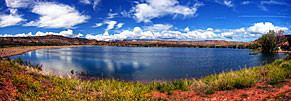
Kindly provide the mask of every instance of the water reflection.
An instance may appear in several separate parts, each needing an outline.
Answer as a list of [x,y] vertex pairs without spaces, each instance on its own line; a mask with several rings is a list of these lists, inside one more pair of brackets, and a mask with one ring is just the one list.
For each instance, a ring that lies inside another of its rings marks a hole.
[[229,49],[185,48],[155,48],[133,47],[81,47],[77,48],[46,49],[37,50],[20,55],[24,60],[30,60],[32,64],[42,64],[45,69],[53,71],[55,73],[61,73],[63,74],[70,73],[71,70],[89,72],[89,76],[103,77],[108,78],[117,78],[123,80],[164,80],[196,77],[197,78],[214,73],[231,70],[238,70],[243,67],[251,67],[261,65],[263,65],[265,60],[269,62],[276,59],[286,57],[286,55],[281,53],[277,54],[267,54],[249,55],[250,51],[245,49]]

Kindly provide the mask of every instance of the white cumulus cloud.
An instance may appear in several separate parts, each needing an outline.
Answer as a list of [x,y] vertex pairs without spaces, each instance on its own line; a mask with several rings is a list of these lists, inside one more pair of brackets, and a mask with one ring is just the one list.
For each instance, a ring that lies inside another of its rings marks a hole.
[[22,16],[17,14],[17,9],[10,9],[10,14],[6,14],[0,15],[0,27],[4,27],[16,25],[23,21],[26,21],[26,19],[23,19]]
[[23,21],[25,21],[25,19],[24,19],[19,15],[0,15],[0,27],[4,27],[16,25]]
[[146,1],[142,3],[138,3],[135,7],[133,7],[131,11],[135,14],[133,14],[135,18],[136,18],[138,22],[149,22],[154,18],[161,17],[167,15],[175,15],[175,16],[179,15],[188,16],[193,15],[197,12],[197,8],[203,5],[203,3],[197,2],[191,7],[183,6],[185,5],[180,5],[178,1],[176,0],[144,0]]
[[34,6],[33,7],[32,12],[37,14],[41,16],[40,17],[39,20],[28,22],[30,23],[25,24],[25,26],[33,26],[49,28],[71,28],[76,25],[79,24],[86,22],[86,20],[90,18],[89,16],[83,15],[79,13],[76,9],[67,5],[62,4],[58,4],[49,2],[39,2]]
[[73,31],[69,29],[66,31],[67,30],[63,31],[59,32],[60,33],[50,32],[42,32],[38,31],[34,36],[40,36],[51,35],[55,35],[68,36],[72,36],[73,35]]
[[257,23],[253,25],[254,26],[248,28],[247,31],[253,34],[266,34],[266,33],[270,31],[268,30],[273,30],[277,31],[279,30],[283,30],[285,31],[289,29],[287,27],[283,27],[275,26],[271,23],[269,22],[265,22],[267,23],[259,22],[261,23]]

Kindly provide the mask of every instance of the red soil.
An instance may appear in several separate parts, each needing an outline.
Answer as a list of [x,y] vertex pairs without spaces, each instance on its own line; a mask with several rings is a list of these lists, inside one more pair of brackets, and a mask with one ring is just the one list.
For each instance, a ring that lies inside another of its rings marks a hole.
[[228,90],[222,91],[218,91],[213,94],[209,95],[204,95],[198,94],[194,91],[182,91],[180,90],[169,93],[168,92],[162,93],[156,91],[152,93],[154,98],[158,99],[159,98],[169,100],[178,100],[182,101],[186,100],[193,101],[200,101],[204,100],[209,101],[230,101],[234,100],[247,101],[252,100],[250,101],[257,100],[266,100],[266,101],[270,100],[291,101],[291,79],[285,80],[287,81],[279,84],[273,85],[272,85],[265,83],[266,82],[255,84],[257,85],[251,88],[239,89]]
[[70,45],[66,46],[28,46],[16,47],[4,48],[0,48],[0,57],[8,57],[17,55],[22,54],[26,52],[27,52],[39,49],[43,49],[58,48],[73,47],[77,47],[88,46],[90,45]]

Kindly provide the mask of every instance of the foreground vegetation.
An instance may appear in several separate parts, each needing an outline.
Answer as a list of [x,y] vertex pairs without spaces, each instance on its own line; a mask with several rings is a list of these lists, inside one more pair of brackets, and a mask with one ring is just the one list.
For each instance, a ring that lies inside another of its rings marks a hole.
[[94,99],[103,100],[138,100],[153,99],[153,91],[167,92],[177,90],[181,90],[186,91],[191,90],[196,92],[199,94],[211,94],[218,90],[239,89],[246,88],[254,86],[257,82],[266,82],[270,84],[276,84],[282,82],[286,79],[290,78],[291,72],[291,60],[286,59],[284,60],[278,60],[271,64],[264,66],[260,66],[252,68],[244,68],[239,71],[235,71],[207,76],[198,80],[194,79],[190,79],[169,81],[155,81],[145,84],[138,82],[127,82],[110,79],[104,80],[99,80],[91,81],[78,79],[74,75],[70,75],[67,77],[56,76],[47,74],[43,71],[41,71],[39,66],[30,66],[29,62],[25,62],[20,59],[10,60],[8,57],[8,60],[0,60],[0,100],[42,100],[46,99],[53,100],[90,100]]

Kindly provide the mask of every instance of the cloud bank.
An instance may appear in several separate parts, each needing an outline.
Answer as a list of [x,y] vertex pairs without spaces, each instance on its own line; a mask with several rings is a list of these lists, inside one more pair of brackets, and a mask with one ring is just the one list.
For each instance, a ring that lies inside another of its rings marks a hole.
[[[189,27],[185,28],[184,31],[178,31],[170,30],[171,26],[170,25],[156,24],[152,26],[146,26],[144,31],[140,27],[136,27],[132,30],[125,30],[122,32],[118,34],[112,34],[110,35],[107,31],[107,33],[95,35],[89,34],[86,35],[86,38],[91,39],[95,39],[101,41],[119,40],[130,39],[165,39],[186,40],[222,40],[220,39],[227,40],[231,40],[238,39],[236,40],[247,39],[255,39],[266,33],[270,30],[276,30],[274,31],[284,30],[286,33],[289,29],[287,27],[283,27],[275,26],[271,23],[269,22],[265,22],[267,23],[259,22],[261,23],[256,23],[252,26],[248,27],[244,27],[239,29],[234,29],[222,30],[218,29],[214,30],[211,28],[205,29],[207,30],[198,29],[194,30],[190,30]],[[158,26],[164,26],[162,27],[156,27]]]
[[[88,39],[92,39],[100,41],[125,40],[123,39],[148,39],[167,40],[171,39],[176,40],[235,40],[250,39],[250,42],[251,41],[258,38],[264,34],[265,34],[270,30],[274,30],[276,31],[283,30],[286,32],[290,31],[289,30],[289,29],[285,27],[274,26],[272,23],[268,22],[262,23],[264,22],[259,22],[261,23],[256,23],[252,26],[248,27],[244,27],[237,29],[224,29],[224,30],[208,28],[206,30],[200,29],[191,30],[188,26],[183,31],[183,29],[179,31],[171,30],[172,25],[154,24],[156,25],[149,26],[145,26],[143,31],[140,27],[134,27],[134,29],[132,30],[125,30],[120,33],[116,34],[110,34],[106,31],[105,33],[96,35],[89,34],[85,35],[80,33],[76,34],[73,33],[73,30],[67,29],[69,30],[62,31],[58,33],[52,32],[43,32],[37,31],[34,35],[30,32],[26,34],[24,33],[13,35],[6,34],[2,35],[0,35],[2,37],[19,37],[36,36],[55,35],[59,35],[73,37],[81,37],[83,36]],[[162,26],[161,29],[156,29],[154,28],[158,26]]]
[[42,32],[40,31],[36,32],[33,36],[32,32],[26,33],[28,34],[23,33],[14,35],[8,34],[0,35],[0,37],[22,37],[35,36],[39,36],[52,35],[56,35],[67,36],[80,37],[84,35],[80,33],[76,35],[73,34],[73,30],[67,29],[69,30],[65,30],[58,33],[54,32]]

